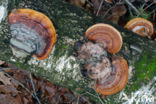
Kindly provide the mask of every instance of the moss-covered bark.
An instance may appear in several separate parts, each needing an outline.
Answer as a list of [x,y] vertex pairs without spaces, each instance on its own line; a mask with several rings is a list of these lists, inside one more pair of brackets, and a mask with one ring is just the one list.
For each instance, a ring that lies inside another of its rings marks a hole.
[[[119,30],[122,35],[123,39],[123,45],[121,51],[116,54],[123,56],[127,60],[129,65],[129,69],[132,70],[130,74],[130,78],[127,85],[125,89],[125,93],[129,96],[131,92],[138,90],[142,85],[149,83],[148,82],[153,79],[156,74],[156,42],[139,36],[123,28],[101,19],[81,9],[62,2],[58,0],[9,0],[8,9],[8,13],[15,8],[28,8],[36,10],[41,12],[45,14],[52,20],[57,31],[58,37],[55,47],[54,53],[49,56],[47,60],[38,60],[33,57],[23,60],[16,59],[12,54],[11,50],[9,46],[9,40],[11,36],[7,22],[7,19],[0,24],[0,59],[10,63],[14,64],[18,67],[34,72],[40,76],[44,77],[57,84],[65,86],[71,89],[76,92],[85,96],[89,96],[92,99],[100,103],[101,101],[98,94],[94,91],[92,87],[95,82],[91,80],[82,76],[80,70],[79,64],[75,58],[72,54],[73,48],[73,43],[78,40],[84,40],[84,34],[86,29],[91,25],[98,23],[107,23],[112,25]],[[115,102],[119,103],[123,101],[119,99],[119,93],[105,98],[104,102],[111,103]]]

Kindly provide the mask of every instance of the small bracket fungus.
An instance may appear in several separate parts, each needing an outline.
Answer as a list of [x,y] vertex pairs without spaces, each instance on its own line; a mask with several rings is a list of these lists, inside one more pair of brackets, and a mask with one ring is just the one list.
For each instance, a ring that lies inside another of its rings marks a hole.
[[27,55],[34,54],[36,58],[41,59],[46,59],[50,53],[56,41],[56,32],[54,27],[51,21],[48,17],[41,13],[34,10],[28,9],[15,9],[9,14],[8,21],[9,23],[12,36],[10,42],[13,53],[16,57],[26,57]]
[[110,53],[117,53],[120,49],[122,45],[122,38],[119,32],[113,27],[111,25],[99,23],[100,24],[96,24],[92,26],[89,28],[88,29],[85,34],[85,35],[88,39],[93,41],[97,43],[100,43],[104,49],[105,49]]
[[131,20],[125,25],[125,29],[126,27],[127,29],[132,31],[140,35],[141,36],[146,37],[146,36],[150,38],[153,34],[154,33],[154,29],[153,24],[149,21],[143,18],[135,18]]
[[102,76],[104,77],[102,78],[97,79],[96,83],[95,88],[97,92],[103,95],[110,95],[114,94],[118,92],[124,88],[128,80],[128,65],[126,60],[119,56],[113,56],[112,61],[112,70],[110,74],[106,76]]

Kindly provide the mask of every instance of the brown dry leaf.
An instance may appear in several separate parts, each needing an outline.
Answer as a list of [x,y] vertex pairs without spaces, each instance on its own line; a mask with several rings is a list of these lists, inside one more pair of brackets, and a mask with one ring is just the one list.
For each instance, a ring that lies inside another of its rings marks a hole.
[[108,3],[113,4],[112,0],[104,0]]
[[[97,10],[99,9],[100,3],[103,1],[101,0],[91,0],[91,1],[93,4],[94,9]],[[110,4],[113,4],[112,0],[103,0],[106,2]]]
[[4,64],[5,62],[1,60],[0,61],[0,65]]
[[[4,98],[6,100],[4,100],[0,101],[0,104],[11,104],[6,101],[6,102],[4,101],[7,100],[15,103],[10,103],[13,104],[33,104],[37,101],[33,100],[36,99],[32,94],[34,91],[32,86],[33,84],[35,88],[35,92],[40,100],[41,100],[42,103],[47,102],[47,104],[62,104],[66,103],[71,104],[76,104],[77,100],[77,97],[68,89],[64,87],[58,86],[52,83],[51,82],[39,77],[36,77],[36,76],[32,74],[32,78],[30,76],[26,71],[19,69],[9,69],[4,71],[9,74],[12,77],[8,78],[1,72],[1,76],[3,76],[3,77],[2,81],[5,82],[3,79],[8,79],[12,85],[0,85],[0,93],[3,93],[3,95],[0,95],[0,99]],[[78,101],[79,104],[87,104],[86,100],[85,102],[80,96],[80,99]],[[16,97],[13,97],[9,95],[16,95]],[[22,83],[24,87],[22,87],[20,83]],[[26,91],[26,87],[29,91],[30,92]],[[33,82],[32,84],[31,79]],[[10,80],[11,78],[11,82]]]
[[0,81],[5,85],[11,85],[11,78],[9,78],[6,76],[5,75],[3,72],[0,72]]
[[70,3],[71,4],[81,7],[83,7],[83,5],[84,5],[86,1],[84,0],[63,0]]
[[93,4],[94,9],[97,10],[98,10],[101,2],[101,0],[91,0],[91,1]]
[[0,104],[24,104],[21,102],[21,98],[20,100],[18,95],[18,98],[14,99],[16,98],[12,96],[7,94],[0,94]]
[[12,86],[8,85],[0,85],[0,93],[10,94],[11,93],[17,94],[19,92],[16,90],[17,89]]
[[126,7],[123,5],[119,5],[115,6],[115,7],[111,9],[111,15],[108,16],[107,19],[108,20],[116,24],[118,24],[119,18],[124,15],[127,11]]
[[73,4],[77,5],[77,6],[81,7],[85,4],[85,0],[73,0]]

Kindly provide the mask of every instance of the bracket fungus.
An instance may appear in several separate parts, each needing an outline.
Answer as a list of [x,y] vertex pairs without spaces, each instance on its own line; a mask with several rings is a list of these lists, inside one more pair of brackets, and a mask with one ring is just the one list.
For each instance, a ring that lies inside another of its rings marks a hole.
[[12,36],[10,42],[13,53],[16,57],[26,57],[27,55],[34,54],[34,56],[38,59],[43,60],[41,59],[46,59],[51,52],[56,41],[56,32],[54,27],[50,19],[45,15],[41,13],[31,9],[15,9],[9,14],[8,21],[9,23]]
[[120,49],[122,45],[122,38],[120,34],[120,32],[110,25],[106,24],[98,23],[100,24],[96,24],[87,29],[86,33],[85,34],[85,35],[88,39],[93,41],[97,43],[101,43],[102,47],[108,51],[110,53],[117,53]]
[[141,36],[146,37],[146,36],[150,38],[153,34],[154,33],[154,29],[153,24],[149,21],[143,18],[135,18],[131,20],[125,25],[125,29],[126,27],[127,29],[132,31],[140,35]]
[[111,73],[108,73],[110,74],[106,76],[102,76],[104,77],[102,78],[97,79],[95,87],[96,91],[97,92],[103,95],[110,95],[114,94],[118,92],[124,88],[128,80],[128,66],[127,61],[123,58],[119,56],[113,56],[112,59],[112,66]]
[[120,49],[122,45],[122,38],[119,32],[113,27],[107,24],[105,24],[100,23],[92,26],[87,30],[85,35],[90,41],[89,41],[85,43],[79,48],[78,53],[78,58],[80,61],[83,60],[82,64],[87,71],[87,75],[92,79],[96,80],[95,91],[102,95],[110,95],[114,94],[118,92],[124,88],[128,80],[128,66],[127,61],[122,57],[114,55],[111,59],[110,56],[107,55],[107,52],[112,53],[117,53]]

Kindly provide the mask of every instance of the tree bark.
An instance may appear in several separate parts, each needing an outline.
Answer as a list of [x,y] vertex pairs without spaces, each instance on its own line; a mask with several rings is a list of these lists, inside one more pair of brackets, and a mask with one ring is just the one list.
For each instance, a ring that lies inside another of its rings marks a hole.
[[75,41],[80,40],[85,40],[84,34],[87,28],[92,25],[96,23],[104,23],[109,24],[113,26],[120,31],[123,39],[123,45],[120,51],[117,55],[123,56],[128,62],[130,73],[128,82],[124,90],[124,92],[128,95],[142,87],[142,85],[145,85],[153,79],[156,74],[156,42],[139,36],[136,34],[131,32],[124,28],[111,23],[93,15],[77,7],[68,4],[58,0],[9,0],[8,7],[8,13],[15,8],[28,8],[36,10],[41,12],[48,16],[52,21],[56,29],[58,37],[57,36],[57,41],[55,45],[55,51],[45,60],[36,60],[33,56],[26,59],[18,59],[12,55],[11,50],[9,46],[9,41],[11,37],[8,24],[7,19],[0,24],[0,60],[2,60],[13,64],[20,68],[22,68],[31,71],[40,76],[44,77],[52,82],[69,88],[75,92],[83,96],[87,96],[96,101],[100,103],[105,102],[111,103],[116,102],[120,103],[123,100],[119,98],[120,93],[106,97],[106,99],[101,99],[98,94],[94,91],[93,84],[94,86],[94,81],[86,77],[82,76],[80,69],[81,69],[79,63],[73,55],[73,45]]

